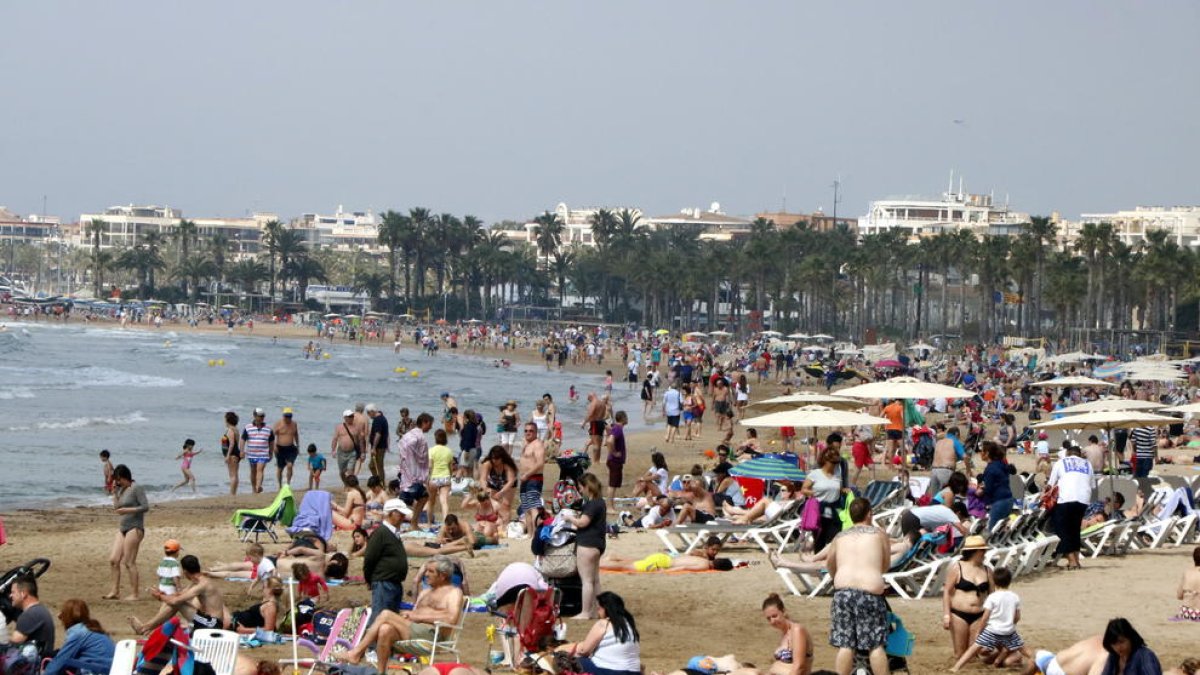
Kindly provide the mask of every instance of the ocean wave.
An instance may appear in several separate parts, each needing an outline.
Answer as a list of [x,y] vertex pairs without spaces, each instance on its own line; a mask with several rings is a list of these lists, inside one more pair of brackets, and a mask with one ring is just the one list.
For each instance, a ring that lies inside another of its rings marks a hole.
[[6,431],[54,430],[73,429],[96,426],[130,426],[150,421],[139,410],[127,415],[112,417],[80,417],[64,421],[45,421],[34,424],[8,427]]
[[14,388],[0,389],[0,400],[30,399],[37,397],[30,389],[22,387],[12,387]]

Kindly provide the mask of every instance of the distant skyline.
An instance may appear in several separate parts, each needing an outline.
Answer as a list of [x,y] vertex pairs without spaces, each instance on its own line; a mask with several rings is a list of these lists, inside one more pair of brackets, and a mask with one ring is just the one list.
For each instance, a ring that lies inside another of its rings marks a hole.
[[1149,3],[1086,1],[801,3],[791,0],[733,3],[710,0],[454,3],[288,1],[173,3],[138,0],[116,3],[50,1],[0,4],[5,39],[0,42],[0,204],[20,214],[47,212],[69,221],[120,203],[171,205],[191,216],[235,216],[262,209],[289,218],[306,211],[427,208],[494,221],[528,219],[561,201],[573,206],[636,206],[655,216],[718,203],[731,215],[779,210],[832,212],[834,178],[841,179],[839,216],[863,216],[871,200],[899,194],[939,195],[953,170],[970,192],[1008,195],[1014,210],[1067,217],[1148,205],[1200,205],[1197,159],[1200,155],[1200,3],[1178,0]]

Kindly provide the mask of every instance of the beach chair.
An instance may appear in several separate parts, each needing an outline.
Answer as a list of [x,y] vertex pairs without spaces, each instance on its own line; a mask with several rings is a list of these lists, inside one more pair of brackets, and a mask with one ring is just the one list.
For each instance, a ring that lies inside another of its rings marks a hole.
[[233,675],[235,669],[240,638],[236,632],[223,630],[207,629],[194,630],[191,639],[190,649],[194,653],[196,660],[209,664],[213,669],[216,675]]
[[876,480],[869,483],[864,490],[862,496],[871,501],[872,511],[878,511],[902,505],[903,492],[901,483],[895,480],[885,481]]
[[138,654],[138,644],[136,640],[120,640],[115,647],[114,657],[110,668],[109,675],[132,675],[137,662]]
[[540,591],[525,587],[518,594],[511,612],[503,625],[503,633],[505,637],[501,642],[504,654],[505,664],[514,668],[523,661],[524,655],[538,652],[543,638],[552,634],[560,619],[562,599],[562,589],[552,588]]
[[1024,479],[1018,474],[1009,476],[1010,491],[1011,491],[1016,505],[1023,507],[1026,490]]
[[1171,530],[1168,536],[1170,543],[1174,546],[1181,546],[1190,543],[1196,539],[1198,530],[1198,517],[1197,512],[1178,518]]
[[318,665],[333,663],[335,652],[348,650],[357,645],[370,624],[371,607],[343,608],[337,613],[326,640],[322,646],[307,638],[298,638],[297,645],[311,652],[312,657],[295,659],[284,659],[279,661],[280,665],[310,666],[310,674]]
[[801,597],[816,597],[833,594],[832,576],[822,572],[800,572],[785,568],[775,568],[788,590],[794,595]]
[[279,539],[275,531],[275,525],[282,524],[289,527],[296,516],[295,498],[289,485],[284,485],[276,495],[270,506],[258,509],[242,509],[235,511],[232,520],[239,534],[240,541],[247,542],[252,536],[256,544],[261,535],[268,535],[274,543],[278,543]]
[[1190,489],[1191,485],[1187,480],[1179,476],[1161,476],[1160,479],[1173,490],[1181,488]]
[[1122,538],[1122,534],[1129,528],[1130,524],[1124,521],[1107,521],[1084,529],[1081,533],[1082,554],[1086,557],[1096,558],[1111,549],[1116,554],[1117,544]]
[[954,560],[950,556],[926,561],[899,572],[890,572],[883,575],[885,581],[902,599],[920,599],[940,592],[944,579],[946,566]]
[[989,548],[984,559],[985,565],[989,566],[995,569],[1005,568],[1012,572],[1014,571],[1022,547],[1007,546],[1001,547]]
[[716,536],[724,543],[734,536],[749,536],[753,530],[766,530],[776,527],[786,520],[798,519],[801,506],[798,499],[781,510],[773,517],[761,523],[749,525],[738,525],[718,520],[703,524],[691,524],[658,529],[654,532],[673,555],[689,554],[695,549],[703,546],[705,540],[710,536]]
[[465,597],[456,621],[452,623],[438,622],[434,623],[433,639],[411,639],[396,642],[394,646],[395,652],[409,654],[428,659],[428,663],[435,663],[438,654],[451,654],[458,658],[459,652],[458,643],[463,629],[470,604],[470,598]]
[[1038,541],[1025,543],[1023,546],[1013,574],[1014,579],[1021,576],[1035,573],[1042,570],[1052,559],[1054,551],[1060,541],[1058,536],[1048,536]]

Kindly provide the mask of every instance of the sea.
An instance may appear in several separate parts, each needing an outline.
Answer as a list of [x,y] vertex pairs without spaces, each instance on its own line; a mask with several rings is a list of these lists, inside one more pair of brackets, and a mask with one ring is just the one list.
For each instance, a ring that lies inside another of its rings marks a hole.
[[[513,363],[509,368],[498,366],[499,351],[474,356],[443,350],[431,357],[410,345],[395,354],[390,347],[361,346],[340,341],[322,344],[329,358],[304,359],[305,339],[278,339],[244,334],[202,333],[124,329],[110,324],[15,323],[0,331],[0,512],[14,508],[106,504],[99,451],[109,449],[113,464],[126,464],[153,502],[228,494],[228,475],[219,450],[225,412],[233,409],[246,424],[254,407],[266,409],[268,423],[275,423],[284,407],[292,407],[300,428],[302,451],[292,486],[307,486],[302,447],[315,442],[325,455],[342,412],[357,402],[378,404],[393,426],[403,406],[414,416],[426,411],[441,419],[440,392],[451,392],[461,408],[481,411],[489,428],[486,443],[495,443],[497,410],[508,398],[517,400],[523,420],[543,393],[552,393],[564,425],[564,447],[582,447],[585,441],[579,426],[586,404],[568,402],[568,389],[574,384],[581,396],[603,388],[603,376]],[[170,489],[183,479],[177,456],[186,438],[194,439],[201,453],[192,462],[198,491]],[[618,382],[613,395],[615,410],[628,410],[632,432],[644,427],[637,392]],[[273,465],[263,485],[268,492],[276,488]],[[242,462],[242,493],[248,484],[248,467]],[[621,364],[613,362],[616,374],[625,371]]]

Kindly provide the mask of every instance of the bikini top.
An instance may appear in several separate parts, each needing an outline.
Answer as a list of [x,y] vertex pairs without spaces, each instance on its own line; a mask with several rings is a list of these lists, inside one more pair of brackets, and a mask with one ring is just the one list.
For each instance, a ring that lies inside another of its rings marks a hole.
[[[792,649],[787,645],[776,650],[774,654],[774,659],[779,662],[789,664],[793,662],[794,656]],[[812,648],[810,644],[809,650],[806,654],[806,658],[811,660],[813,656]]]
[[990,589],[990,583],[987,581],[977,584],[965,578],[962,573],[961,564],[959,562],[959,569],[960,579],[955,585],[955,589],[961,591],[974,593],[978,595],[987,595]]

